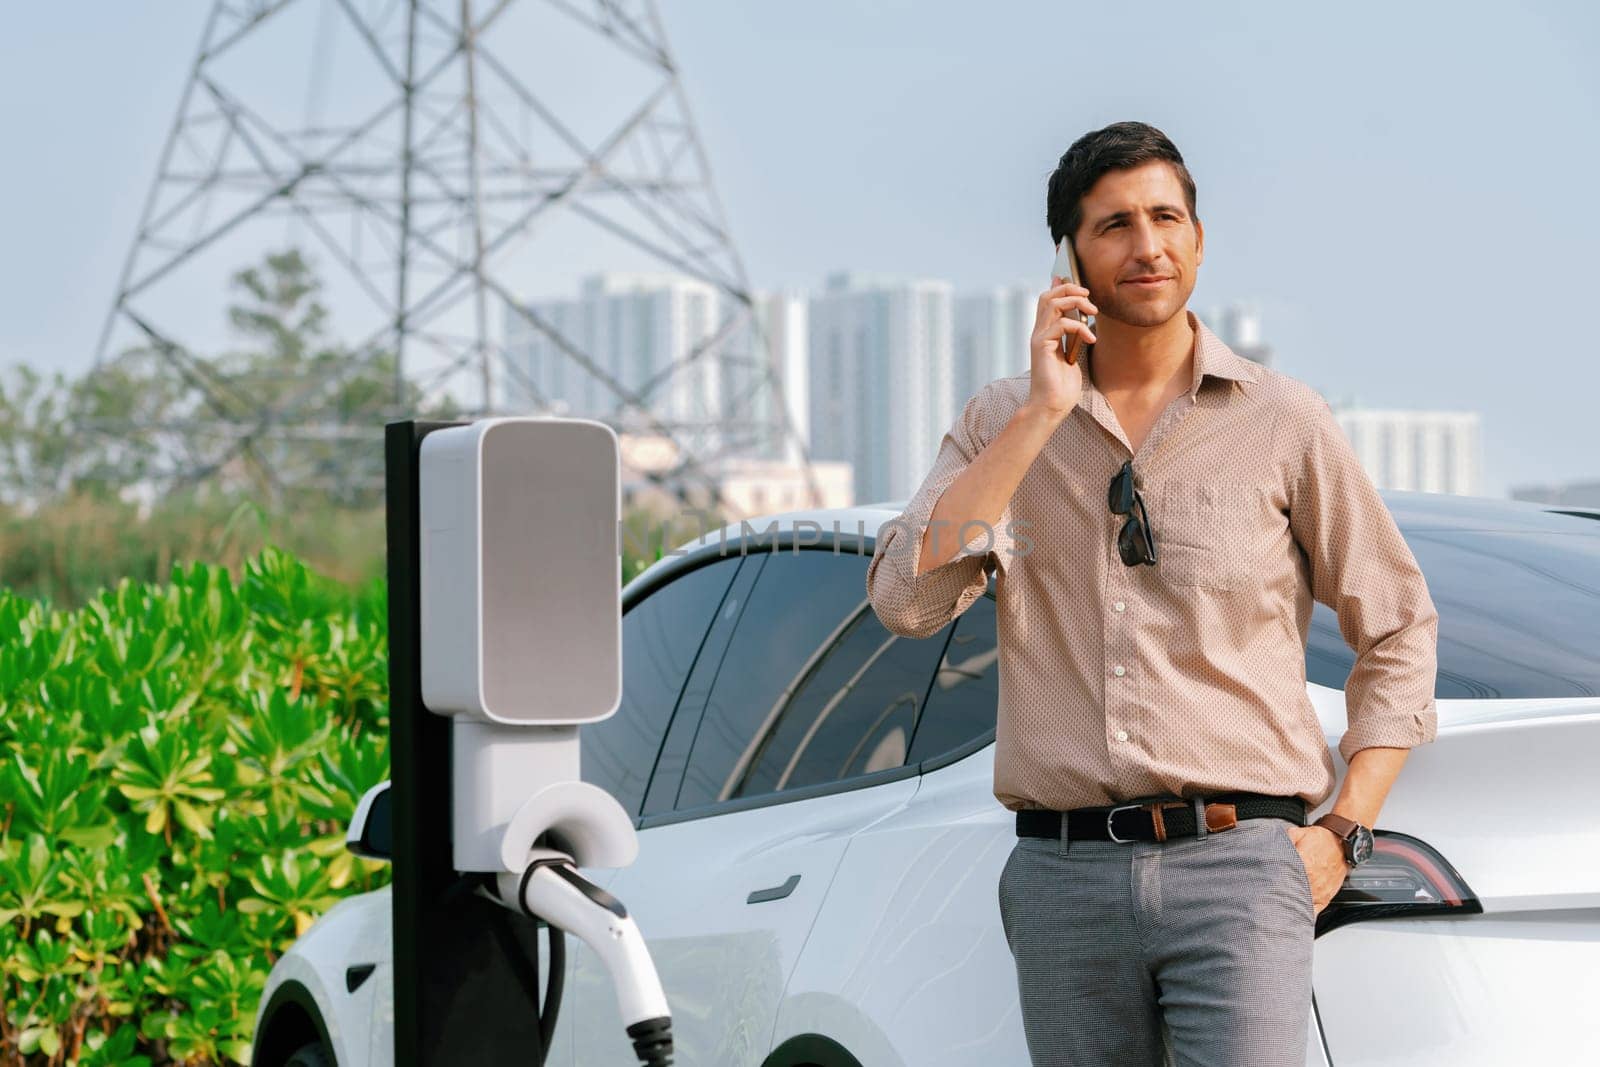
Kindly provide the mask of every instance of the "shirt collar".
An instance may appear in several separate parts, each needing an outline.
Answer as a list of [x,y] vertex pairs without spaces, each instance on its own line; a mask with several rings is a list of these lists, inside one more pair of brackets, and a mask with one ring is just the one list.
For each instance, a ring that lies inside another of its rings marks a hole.
[[[1195,354],[1191,387],[1184,395],[1189,397],[1191,404],[1197,403],[1199,389],[1205,377],[1209,376],[1218,378],[1255,383],[1260,381],[1266,371],[1261,364],[1238,355],[1219,337],[1205,325],[1193,311],[1185,309],[1188,320],[1195,335]],[[1104,403],[1109,411],[1109,405],[1093,382],[1090,373],[1083,376],[1083,390],[1088,402],[1088,413],[1093,417]]]
[[1195,333],[1196,341],[1192,384],[1188,394],[1194,403],[1203,379],[1207,375],[1236,381],[1259,382],[1265,371],[1261,364],[1238,355],[1191,311],[1185,311]]

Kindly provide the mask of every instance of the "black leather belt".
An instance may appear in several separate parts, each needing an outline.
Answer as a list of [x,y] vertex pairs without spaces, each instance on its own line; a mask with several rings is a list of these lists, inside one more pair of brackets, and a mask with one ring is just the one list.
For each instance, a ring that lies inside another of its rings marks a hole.
[[1023,809],[1016,812],[1017,835],[1060,839],[1064,816],[1069,840],[1158,841],[1199,835],[1196,817],[1197,802],[1204,802],[1205,833],[1226,831],[1242,819],[1268,817],[1281,818],[1304,826],[1305,804],[1302,798],[1235,792],[1201,798],[1169,799],[1109,806],[1077,808],[1064,812],[1047,809]]

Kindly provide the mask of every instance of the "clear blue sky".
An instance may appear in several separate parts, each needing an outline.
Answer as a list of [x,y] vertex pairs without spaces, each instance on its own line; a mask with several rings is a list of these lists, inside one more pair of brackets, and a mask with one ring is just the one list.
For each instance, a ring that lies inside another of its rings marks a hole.
[[[1600,219],[1592,203],[1600,159],[1600,7],[1589,3],[1100,4],[974,4],[820,0],[797,4],[666,1],[661,8],[730,221],[755,285],[813,287],[837,267],[947,277],[961,287],[1046,277],[1052,253],[1044,223],[1044,181],[1063,149],[1084,130],[1129,117],[1155,123],[1176,140],[1197,179],[1208,249],[1193,307],[1244,297],[1258,304],[1280,368],[1325,392],[1372,405],[1478,410],[1484,419],[1486,494],[1516,484],[1600,477],[1600,351],[1585,319],[1595,308]],[[210,2],[102,3],[25,5],[9,13],[0,44],[0,126],[7,138],[0,187],[7,255],[0,262],[0,363],[86,368]]]

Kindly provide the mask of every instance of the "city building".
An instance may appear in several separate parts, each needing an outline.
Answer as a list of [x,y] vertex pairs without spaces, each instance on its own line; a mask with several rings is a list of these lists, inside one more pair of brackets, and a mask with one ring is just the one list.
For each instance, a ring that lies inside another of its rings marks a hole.
[[777,459],[730,456],[716,458],[705,464],[708,477],[690,486],[666,487],[658,477],[676,466],[681,452],[669,439],[657,435],[623,433],[619,435],[622,504],[625,512],[640,509],[660,518],[675,518],[698,509],[713,511],[712,485],[721,498],[720,514],[732,521],[763,514],[810,508],[842,508],[854,505],[853,474],[848,463],[823,461],[810,463],[815,497],[806,479],[804,467]]
[[1027,372],[1031,363],[1030,343],[1041,289],[1032,290],[1023,285],[1008,285],[955,296],[953,304],[952,359],[955,411],[991,381]]
[[[639,397],[650,413],[696,452],[719,452],[724,444],[718,422],[724,414],[721,361],[709,357],[680,363],[687,355],[714,343],[723,320],[717,287],[695,279],[672,273],[607,272],[583,278],[577,299],[535,301],[528,306],[605,375]],[[509,409],[608,419],[618,411],[619,399],[604,378],[588,369],[560,343],[509,307],[504,321],[508,370],[505,395]],[[652,427],[625,411],[622,420],[644,433]]]
[[1478,496],[1482,465],[1479,415],[1475,412],[1381,410],[1333,404],[1334,414],[1365,470],[1379,488]]
[[718,463],[716,483],[731,521],[758,515],[818,507],[825,508],[842,508],[854,505],[853,473],[848,462],[817,461],[810,464],[818,495],[814,503],[802,467],[777,460],[730,457]]
[[[731,421],[745,428],[744,439],[729,441],[729,452],[745,457],[778,460],[798,466],[810,449],[810,383],[809,304],[807,295],[800,292],[756,292],[752,293],[752,315],[730,334],[721,393]],[[792,432],[785,434],[780,402],[786,410]]]
[[813,297],[810,304],[810,428],[813,459],[847,462],[853,466],[855,500],[864,501],[900,499],[913,493],[931,467],[943,435],[953,421],[956,406],[951,354],[952,290],[949,282],[840,272],[828,277],[824,291]]
[[[680,274],[608,272],[584,278],[577,298],[533,301],[527,306],[604,373],[643,398],[659,426],[624,411],[617,422],[637,433],[661,432],[664,427],[700,456],[735,455],[801,464],[807,443],[809,346],[806,296],[799,293],[753,293],[750,317],[737,316],[733,299],[713,285]],[[620,408],[616,393],[555,340],[514,309],[506,309],[505,330],[508,370],[505,393],[509,409],[612,420]],[[786,434],[778,403],[782,398],[794,431]]]

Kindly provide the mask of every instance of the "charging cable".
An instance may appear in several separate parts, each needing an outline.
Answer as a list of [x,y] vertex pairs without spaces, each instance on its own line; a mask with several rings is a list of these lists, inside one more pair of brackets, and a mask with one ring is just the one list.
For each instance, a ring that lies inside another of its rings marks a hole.
[[556,977],[555,942],[560,930],[570,931],[589,946],[610,971],[624,1025],[640,1062],[647,1067],[669,1067],[673,1048],[669,1008],[652,960],[641,934],[620,900],[579,874],[571,856],[552,849],[535,847],[531,861],[521,874],[506,872],[496,875],[496,887],[502,902],[550,925],[552,950],[550,987],[541,1016],[541,1032],[547,1019],[552,1029],[561,990]]

